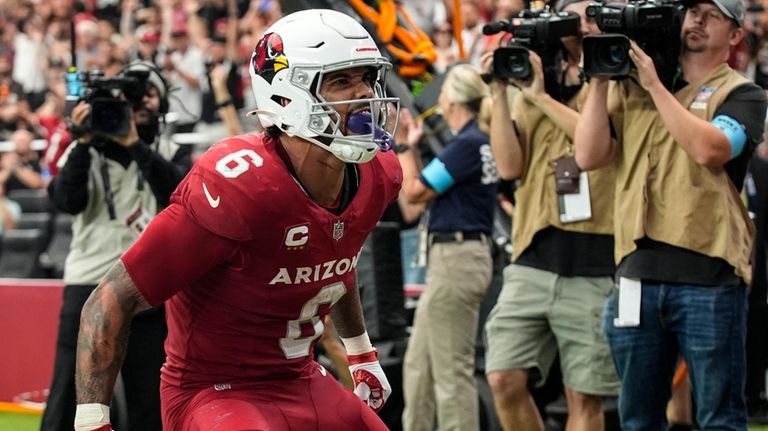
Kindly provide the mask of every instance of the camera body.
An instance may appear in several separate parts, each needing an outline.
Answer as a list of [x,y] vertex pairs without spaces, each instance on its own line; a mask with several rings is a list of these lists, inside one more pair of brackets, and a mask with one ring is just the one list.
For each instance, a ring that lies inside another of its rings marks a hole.
[[531,67],[528,57],[528,51],[532,50],[540,56],[545,67],[555,63],[555,59],[562,47],[560,38],[579,35],[580,17],[574,12],[553,12],[543,9],[522,11],[519,16],[508,21],[504,20],[486,25],[483,29],[483,33],[487,35],[494,34],[504,31],[512,35],[508,45],[495,50],[493,56],[493,67],[492,74],[495,78],[504,79],[528,79],[531,75]]
[[680,31],[684,9],[680,0],[631,0],[627,3],[591,3],[586,10],[587,17],[595,20],[598,27],[607,34],[584,37],[584,71],[587,76],[599,76],[622,77],[628,74],[632,64],[628,54],[629,48],[629,39],[634,40],[652,58],[661,76],[672,75],[676,69],[677,60],[680,50]]
[[91,104],[91,114],[82,126],[86,133],[96,136],[101,135],[126,136],[130,133],[132,111],[134,107],[140,105],[146,92],[149,72],[145,71],[127,71],[115,77],[106,77],[99,71],[82,72],[75,77],[68,74],[67,80],[69,93],[78,93],[79,99]]

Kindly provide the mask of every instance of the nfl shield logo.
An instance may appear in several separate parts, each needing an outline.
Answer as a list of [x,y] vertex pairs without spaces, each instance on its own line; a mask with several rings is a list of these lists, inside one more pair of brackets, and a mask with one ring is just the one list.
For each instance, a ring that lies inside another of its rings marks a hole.
[[343,236],[344,232],[344,222],[342,221],[337,221],[333,223],[332,238],[337,241]]

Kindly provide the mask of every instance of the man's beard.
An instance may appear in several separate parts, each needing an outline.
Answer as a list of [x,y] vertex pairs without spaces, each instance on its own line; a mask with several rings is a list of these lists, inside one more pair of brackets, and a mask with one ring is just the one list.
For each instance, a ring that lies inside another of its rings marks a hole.
[[693,41],[689,40],[692,32],[685,32],[682,43],[682,52],[689,52],[693,53],[705,51],[705,43],[704,38],[700,35],[698,36],[699,40],[697,41]]
[[159,118],[156,114],[150,113],[148,121],[145,123],[138,123],[136,124],[138,134],[141,140],[147,144],[152,144],[155,140],[159,133]]

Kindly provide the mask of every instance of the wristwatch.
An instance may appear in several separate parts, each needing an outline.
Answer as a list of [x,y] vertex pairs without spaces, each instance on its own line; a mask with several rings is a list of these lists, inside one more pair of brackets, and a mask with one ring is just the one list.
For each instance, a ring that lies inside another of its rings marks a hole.
[[396,144],[394,147],[394,151],[397,155],[398,154],[404,153],[410,150],[411,148],[409,145],[400,143],[402,144]]

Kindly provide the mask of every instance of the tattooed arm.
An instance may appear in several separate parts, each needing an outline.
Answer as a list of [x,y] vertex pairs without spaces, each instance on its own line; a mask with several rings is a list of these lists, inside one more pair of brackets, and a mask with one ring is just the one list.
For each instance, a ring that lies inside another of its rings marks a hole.
[[131,279],[122,262],[118,260],[86,302],[82,310],[77,349],[76,378],[77,404],[96,403],[110,405],[115,381],[124,359],[131,320],[135,314],[150,307]]
[[343,338],[348,338],[358,336],[365,333],[366,329],[364,321],[359,289],[356,282],[357,274],[355,270],[355,285],[349,288],[346,293],[337,301],[331,309],[330,314],[339,336]]
[[358,274],[355,270],[355,283],[336,303],[331,310],[331,316],[347,352],[350,372],[354,382],[354,393],[375,411],[379,411],[392,391],[391,387],[377,358],[377,351],[372,345],[365,327],[360,296],[356,281]]

